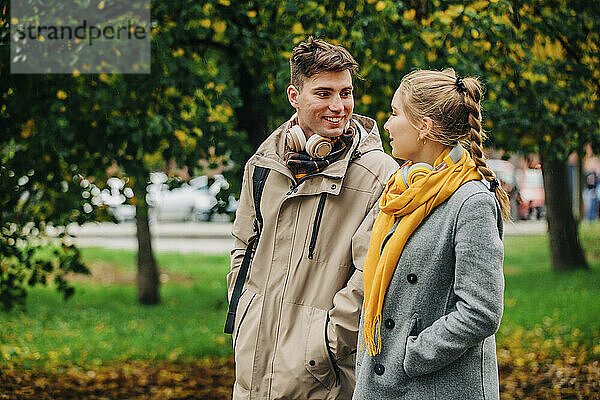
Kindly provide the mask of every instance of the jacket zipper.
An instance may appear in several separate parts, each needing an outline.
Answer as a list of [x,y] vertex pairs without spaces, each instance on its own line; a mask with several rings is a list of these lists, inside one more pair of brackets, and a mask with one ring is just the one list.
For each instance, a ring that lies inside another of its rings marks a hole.
[[326,192],[322,193],[320,199],[315,217],[309,248],[309,252],[308,257],[309,259],[313,259],[313,255],[316,244],[317,237],[322,217],[325,202],[327,194]]

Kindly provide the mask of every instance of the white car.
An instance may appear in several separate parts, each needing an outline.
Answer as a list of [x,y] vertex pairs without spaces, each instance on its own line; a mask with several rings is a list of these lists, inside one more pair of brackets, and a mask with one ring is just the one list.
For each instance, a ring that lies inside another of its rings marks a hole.
[[216,211],[216,207],[218,203],[216,196],[222,188],[227,189],[229,185],[222,175],[215,175],[215,180],[209,187],[208,182],[208,177],[204,176],[197,177],[177,188],[170,190],[166,184],[167,176],[162,173],[153,173],[151,176],[151,183],[147,188],[147,194],[146,198],[150,208],[150,218],[154,221],[207,221],[211,220]]
[[[216,196],[221,189],[228,189],[229,185],[222,175],[216,175],[212,184],[208,185],[209,180],[207,176],[201,176],[194,178],[178,187],[170,190],[166,183],[168,178],[163,172],[150,173],[150,183],[147,187],[146,200],[149,206],[149,217],[151,222],[164,221],[210,221],[216,212],[218,201]],[[124,188],[124,182],[118,178],[110,178],[107,182],[108,187],[99,194],[99,204],[108,205],[109,211],[120,222],[135,220],[135,207],[125,203],[127,198],[133,196],[132,188]],[[234,197],[230,196],[226,209],[226,213],[233,214],[237,207],[237,202]]]

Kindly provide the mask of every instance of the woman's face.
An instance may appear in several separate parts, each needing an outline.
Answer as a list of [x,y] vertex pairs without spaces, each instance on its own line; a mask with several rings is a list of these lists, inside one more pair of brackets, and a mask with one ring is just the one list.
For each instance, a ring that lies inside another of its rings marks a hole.
[[384,129],[389,133],[390,140],[390,144],[392,148],[392,156],[396,158],[415,161],[418,157],[418,154],[422,151],[422,147],[419,142],[419,132],[411,124],[405,116],[398,92],[397,90],[391,102],[392,113],[384,125]]

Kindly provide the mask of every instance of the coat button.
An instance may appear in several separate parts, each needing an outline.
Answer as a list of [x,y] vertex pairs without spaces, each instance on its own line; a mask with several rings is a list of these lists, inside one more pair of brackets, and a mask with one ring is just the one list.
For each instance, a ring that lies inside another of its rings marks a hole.
[[385,327],[389,329],[393,329],[395,326],[395,321],[392,319],[386,319],[384,323]]
[[408,282],[412,284],[415,284],[417,281],[417,276],[414,274],[408,274],[407,277]]
[[309,363],[310,366],[315,366],[315,364],[316,364],[314,360],[310,360]]
[[383,375],[385,371],[385,369],[383,365],[381,364],[376,364],[374,368],[376,374],[379,375]]
[[332,190],[336,189],[336,184],[332,184],[331,187]]

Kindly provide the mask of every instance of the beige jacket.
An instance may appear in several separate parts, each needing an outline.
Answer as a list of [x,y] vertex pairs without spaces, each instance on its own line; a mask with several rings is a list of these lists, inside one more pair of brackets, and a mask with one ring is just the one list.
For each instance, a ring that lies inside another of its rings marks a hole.
[[367,251],[371,229],[378,212],[378,199],[388,179],[399,165],[383,151],[377,125],[371,118],[353,115],[362,126],[360,138],[356,135],[350,151],[319,174],[296,184],[282,158],[286,123],[270,135],[248,162],[245,168],[242,191],[233,228],[235,246],[231,253],[231,271],[226,278],[230,297],[248,241],[252,236],[255,215],[252,192],[252,174],[256,165],[271,169],[266,182],[261,200],[261,212],[264,222],[259,242],[238,306],[233,335],[236,369],[234,399],[351,399],[355,381],[354,372],[358,326],[363,298],[362,273],[354,267],[362,267]]

